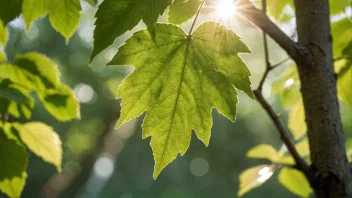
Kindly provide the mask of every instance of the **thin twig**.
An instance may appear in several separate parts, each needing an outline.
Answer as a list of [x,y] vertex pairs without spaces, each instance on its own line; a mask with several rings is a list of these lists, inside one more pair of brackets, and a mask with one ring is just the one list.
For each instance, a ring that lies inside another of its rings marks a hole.
[[264,98],[261,92],[255,89],[254,93],[256,97],[256,98],[263,108],[268,114],[275,125],[280,135],[280,137],[285,144],[288,150],[294,159],[297,166],[297,169],[301,170],[307,177],[311,182],[313,177],[312,172],[310,168],[306,162],[301,158],[298,152],[295,147],[294,142],[291,137],[289,131],[285,129],[284,125],[281,122],[278,116],[270,105]]
[[275,23],[270,20],[268,16],[265,15],[262,10],[260,10],[253,5],[249,0],[238,0],[240,6],[238,6],[237,12],[241,14],[248,20],[264,31],[269,36],[280,46],[297,62],[302,62],[303,58],[301,51],[307,47],[305,47],[295,42],[280,29]]
[[336,58],[334,58],[333,62],[334,60],[334,62],[337,61],[344,59],[352,58],[352,56],[345,55],[341,55],[343,56],[340,56]]
[[203,1],[197,12],[197,13],[194,19],[188,34],[189,34],[189,37],[191,35],[197,19],[204,5],[206,0],[203,0]]
[[291,60],[291,57],[289,56],[284,59],[280,61],[275,64],[271,65],[272,68],[270,69],[273,69],[281,65],[290,60]]
[[[262,88],[265,81],[270,71],[290,59],[291,58],[287,58],[273,66],[270,64],[269,57],[269,52],[266,35],[266,33],[263,29],[263,36],[264,48],[266,67],[264,74],[261,80],[257,90],[254,91],[256,98],[263,108],[268,114],[275,125],[280,135],[280,137],[286,146],[288,150],[291,154],[295,161],[297,169],[301,170],[307,177],[311,182],[313,177],[312,172],[310,168],[306,162],[301,158],[296,148],[293,140],[289,132],[280,121],[279,117],[270,105],[265,99],[262,94]],[[266,0],[262,0],[263,9],[262,12],[266,18]]]

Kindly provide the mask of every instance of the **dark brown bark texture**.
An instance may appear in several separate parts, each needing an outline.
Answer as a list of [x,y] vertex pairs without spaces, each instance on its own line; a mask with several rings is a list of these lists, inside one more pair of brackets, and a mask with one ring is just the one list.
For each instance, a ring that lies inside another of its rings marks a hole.
[[351,169],[346,156],[344,135],[340,115],[336,84],[337,78],[334,72],[332,52],[332,38],[330,33],[329,0],[295,0],[298,42],[303,48],[299,49],[302,59],[296,59],[296,62],[301,82],[301,89],[304,105],[310,145],[312,165],[314,176],[312,183],[317,198],[343,198],[352,197],[351,174]]

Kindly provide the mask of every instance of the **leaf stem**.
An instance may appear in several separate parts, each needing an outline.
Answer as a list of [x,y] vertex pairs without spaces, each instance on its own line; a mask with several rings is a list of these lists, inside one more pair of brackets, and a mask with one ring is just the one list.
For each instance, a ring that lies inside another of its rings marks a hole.
[[198,19],[200,12],[202,9],[204,5],[206,0],[203,0],[203,1],[197,12],[196,16],[194,18],[193,22],[189,31],[188,36],[190,36],[191,35],[195,25],[197,19]]

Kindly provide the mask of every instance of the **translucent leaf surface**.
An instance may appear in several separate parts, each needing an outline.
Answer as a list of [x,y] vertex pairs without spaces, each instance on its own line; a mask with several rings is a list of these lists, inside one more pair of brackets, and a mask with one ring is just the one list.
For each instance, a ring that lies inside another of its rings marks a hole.
[[49,113],[59,120],[62,121],[68,121],[73,119],[80,118],[79,104],[78,104],[77,100],[74,95],[73,91],[69,88],[65,86],[61,85],[63,86],[60,86],[55,89],[49,89],[44,92],[39,92],[37,93],[40,100]]
[[49,11],[50,0],[23,0],[22,7],[23,18],[24,18],[26,26],[26,28],[28,31],[30,27],[32,23],[32,22],[41,17],[45,16]]
[[91,60],[98,54],[103,50],[113,43],[115,39],[119,36],[135,27],[142,19],[147,26],[152,27],[156,22],[158,18],[164,11],[172,2],[172,0],[151,0],[147,1],[143,0],[106,0],[100,5],[96,15],[97,20],[95,24],[96,26],[94,33],[94,47],[92,55]]
[[240,185],[238,193],[239,198],[240,197],[251,190],[260,186],[265,182],[274,174],[275,170],[276,170],[275,165],[260,165],[247,169],[240,174]]
[[286,188],[293,193],[301,197],[309,197],[309,196],[312,192],[312,190],[309,183],[303,174],[303,173],[295,169],[283,168],[282,168],[278,176],[279,182]]
[[237,53],[246,53],[250,51],[236,34],[217,23],[209,22],[201,25],[191,36],[186,35],[179,27],[167,24],[157,24],[152,34],[147,30],[143,30],[136,33],[120,48],[110,64],[135,66],[135,71],[126,78],[121,84],[118,91],[118,97],[123,98],[121,115],[117,127],[147,111],[143,125],[143,138],[152,136],[151,143],[155,161],[154,178],[179,154],[183,155],[189,147],[192,129],[196,132],[198,138],[208,146],[212,124],[211,110],[214,106],[222,114],[234,122],[236,114],[237,93],[234,87],[243,90],[252,97],[249,78],[250,72]]
[[24,187],[26,178],[27,176],[25,172],[27,167],[28,161],[29,156],[24,147],[14,140],[4,138],[4,137],[0,136],[0,160],[1,164],[0,175],[0,191],[7,195],[11,198],[19,198]]
[[247,157],[252,158],[260,158],[267,159],[273,162],[277,162],[280,159],[281,155],[275,148],[270,145],[264,144],[260,145],[259,145],[253,148],[247,152]]
[[305,120],[305,115],[304,108],[302,100],[300,102],[296,103],[296,104],[292,109],[289,114],[288,126],[291,131],[293,135],[295,140],[297,140],[304,136],[306,134],[307,130],[307,126]]
[[19,132],[21,139],[27,146],[31,151],[43,159],[43,160],[56,166],[59,172],[61,171],[62,153],[61,142],[59,136],[53,131],[52,127],[39,122],[31,122],[21,125],[19,125],[16,127]]
[[49,18],[51,23],[55,30],[59,31],[66,39],[66,43],[71,36],[72,36],[76,29],[79,23],[81,6],[79,0],[23,0],[22,9],[23,15],[26,25],[27,30],[29,29],[33,21],[39,18],[44,16],[49,13]]
[[168,19],[170,23],[180,24],[188,20],[194,16],[199,8],[202,2],[202,0],[176,0],[170,5],[168,15]]
[[2,46],[3,48],[6,44],[8,39],[8,31],[7,29],[1,20],[0,21],[0,47]]

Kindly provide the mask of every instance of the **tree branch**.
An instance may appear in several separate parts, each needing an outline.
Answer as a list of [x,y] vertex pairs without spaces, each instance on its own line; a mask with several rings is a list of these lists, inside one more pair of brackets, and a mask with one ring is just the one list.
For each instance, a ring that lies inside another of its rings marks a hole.
[[[311,169],[307,163],[301,158],[297,150],[291,137],[289,132],[285,129],[278,116],[270,105],[265,99],[262,94],[262,88],[267,76],[271,70],[282,64],[290,58],[287,58],[272,66],[269,60],[269,52],[266,34],[267,33],[265,29],[261,29],[263,30],[263,39],[264,51],[266,67],[264,74],[259,84],[258,89],[254,91],[256,98],[259,102],[263,108],[268,114],[275,125],[280,135],[280,137],[284,143],[294,159],[296,163],[295,167],[303,172],[311,182],[313,178],[313,175]],[[253,8],[258,12],[257,16],[261,15],[261,18],[265,18],[268,20],[267,23],[272,23],[278,30],[276,31],[282,31],[278,27],[269,20],[266,14],[266,0],[262,0],[262,11],[259,10],[252,5]],[[290,38],[291,45],[293,42]],[[282,32],[284,36],[288,37]],[[297,53],[296,49],[294,53]],[[265,27],[267,26],[262,26]]]
[[240,5],[238,9],[237,8],[237,12],[243,15],[243,16],[254,24],[262,30],[268,35],[280,46],[297,62],[301,62],[302,56],[300,52],[301,50],[305,48],[305,47],[295,42],[289,37],[273,22],[266,15],[262,10],[260,10],[253,5],[249,0],[238,0]]
[[285,129],[278,116],[270,105],[264,98],[261,92],[255,89],[254,93],[256,97],[256,98],[263,108],[268,114],[275,125],[280,135],[280,137],[285,144],[288,150],[291,154],[295,161],[298,169],[302,171],[307,177],[311,182],[313,177],[313,176],[310,168],[306,162],[301,158],[298,152],[295,147],[294,143],[288,131]]

